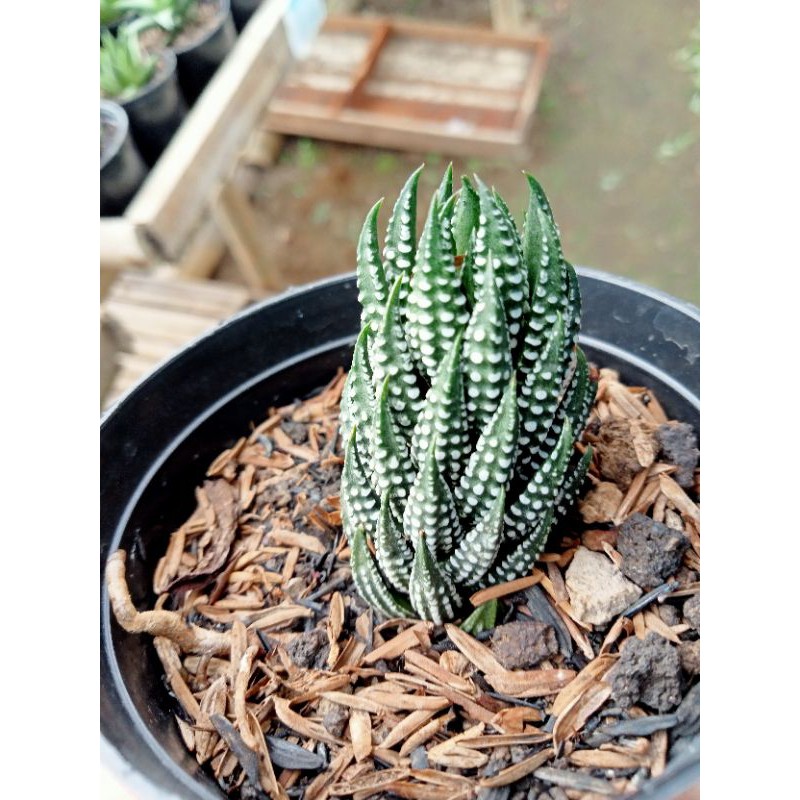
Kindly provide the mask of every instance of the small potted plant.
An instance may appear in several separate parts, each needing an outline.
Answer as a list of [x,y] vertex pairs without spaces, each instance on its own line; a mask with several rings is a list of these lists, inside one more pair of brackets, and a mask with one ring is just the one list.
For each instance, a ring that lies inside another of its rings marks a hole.
[[146,177],[147,168],[130,135],[128,118],[122,106],[107,100],[100,101],[100,216],[118,216],[123,212]]
[[230,8],[230,0],[123,0],[124,7],[138,16],[133,25],[140,35],[143,46],[149,52],[159,52],[165,49],[172,49],[177,57],[178,77],[184,96],[190,104],[195,101],[232,48],[236,39],[236,31]]
[[102,96],[120,104],[127,112],[134,141],[147,163],[152,166],[166,147],[185,116],[186,108],[177,80],[176,58],[173,52],[165,50],[155,55],[143,53],[137,36],[126,26],[122,26],[117,35],[105,32],[101,35],[100,58],[100,86]]
[[101,34],[105,31],[109,31],[114,34],[121,22],[125,19],[127,12],[124,6],[125,0],[100,0],[100,26]]
[[[673,501],[693,520],[697,507],[670,477],[677,465],[655,462],[657,448],[647,416],[667,424],[669,454],[686,431],[671,424],[666,413],[697,425],[697,360],[675,359],[677,338],[690,349],[698,338],[697,318],[679,304],[609,277],[575,270],[564,258],[549,202],[531,176],[529,205],[521,232],[496,191],[465,179],[456,193],[448,170],[431,200],[419,242],[416,233],[418,171],[409,178],[393,207],[382,249],[378,234],[379,201],[368,214],[356,249],[357,274],[298,291],[243,314],[188,348],[118,403],[101,428],[103,479],[101,560],[107,560],[101,683],[109,735],[163,790],[177,791],[190,771],[193,797],[286,796],[287,785],[299,796],[393,794],[408,797],[474,797],[479,790],[512,786],[526,794],[555,785],[604,795],[635,792],[649,776],[668,778],[646,786],[647,797],[674,798],[697,773],[692,751],[681,772],[679,752],[699,726],[695,672],[685,699],[676,694],[682,666],[671,643],[692,626],[641,612],[683,583],[672,581],[643,592],[622,576],[616,531],[561,527],[590,473],[595,488],[615,464],[636,476],[612,503],[621,520],[644,498],[649,511],[663,487],[662,515]],[[689,541],[665,528],[657,582],[679,569]],[[647,695],[650,671],[670,671],[669,694]],[[165,725],[163,672],[177,700],[175,726]],[[153,634],[160,662],[149,662],[137,633]],[[640,669],[648,649],[668,652],[658,670]],[[156,734],[168,754],[146,743],[130,720]],[[695,460],[679,480],[696,487]],[[609,448],[602,425],[615,429],[617,451]],[[585,595],[588,563],[598,596]],[[610,671],[625,662],[632,671],[616,680]],[[664,715],[631,708],[644,691],[642,702]],[[491,630],[491,647],[475,638]],[[682,730],[670,746],[666,729]],[[657,523],[634,520],[651,533]],[[197,764],[176,754],[193,751]]]

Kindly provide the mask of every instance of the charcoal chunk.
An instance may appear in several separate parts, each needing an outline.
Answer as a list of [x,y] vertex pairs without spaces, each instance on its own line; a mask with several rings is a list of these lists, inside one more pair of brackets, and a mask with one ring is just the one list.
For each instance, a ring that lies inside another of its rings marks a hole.
[[555,632],[551,626],[535,620],[510,622],[495,628],[491,640],[491,650],[506,669],[526,669],[534,666],[546,658],[555,655],[558,651],[558,642]]
[[619,528],[617,540],[617,549],[623,557],[621,569],[623,574],[639,586],[647,590],[654,588],[676,572],[680,566],[683,555],[689,544],[688,538],[682,533],[637,512],[630,516]]
[[295,665],[302,668],[308,668],[314,663],[315,658],[322,648],[327,646],[327,637],[326,632],[319,628],[314,629],[299,635],[286,648],[289,656]]
[[608,675],[612,688],[612,697],[622,708],[629,708],[640,702],[660,712],[668,711],[676,706],[681,700],[681,665],[677,650],[666,640],[654,632],[649,632],[644,640],[633,638],[628,639],[622,648],[619,661]]
[[699,451],[693,426],[682,422],[672,422],[660,425],[656,433],[664,460],[679,467],[673,477],[678,484],[686,489],[694,485],[694,473],[699,461]]

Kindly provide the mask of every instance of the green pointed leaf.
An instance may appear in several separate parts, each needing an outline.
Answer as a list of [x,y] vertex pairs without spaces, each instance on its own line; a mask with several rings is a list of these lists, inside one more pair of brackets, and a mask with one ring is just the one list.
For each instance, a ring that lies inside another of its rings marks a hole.
[[551,327],[538,358],[531,364],[535,353],[526,349],[522,353],[520,369],[524,377],[519,393],[520,421],[519,447],[522,464],[530,462],[537,450],[539,444],[550,428],[555,417],[562,394],[564,360],[564,329],[562,316],[559,312],[555,322]]
[[536,526],[527,537],[520,542],[508,546],[491,569],[479,584],[482,588],[514,580],[530,573],[537,559],[543,551],[553,522],[553,509],[549,508]]
[[438,557],[450,551],[461,534],[461,528],[450,488],[441,476],[435,453],[437,436],[433,436],[428,451],[411,487],[403,516],[403,529],[407,537],[414,543],[422,533],[433,554]]
[[592,447],[588,446],[583,454],[574,466],[571,466],[568,470],[557,501],[557,514],[559,518],[564,517],[570,509],[578,495],[581,489],[592,460]]
[[378,486],[381,496],[391,490],[395,501],[402,502],[406,500],[414,475],[406,445],[398,434],[391,409],[389,392],[390,378],[386,377],[377,404],[372,450],[373,464]]
[[440,183],[435,196],[439,202],[439,206],[443,208],[453,195],[453,166],[451,161],[446,170]]
[[453,482],[460,476],[469,456],[469,428],[465,402],[463,378],[461,370],[461,353],[463,333],[459,334],[442,363],[425,398],[411,441],[411,456],[415,464],[421,466],[435,434],[436,438],[436,456],[441,473]]
[[573,445],[573,438],[570,423],[566,421],[556,447],[543,462],[515,502],[508,508],[505,518],[505,533],[507,538],[515,540],[528,536],[538,525],[543,515],[551,511],[559,496]]
[[362,598],[374,608],[391,618],[396,617],[406,618],[413,616],[413,609],[403,598],[394,593],[386,583],[381,575],[367,544],[365,531],[363,527],[357,527],[354,532],[351,543],[351,554],[350,559],[353,578],[356,587]]
[[414,551],[405,537],[401,529],[396,525],[391,507],[391,492],[386,492],[381,499],[380,515],[375,540],[375,548],[379,566],[381,570],[393,587],[404,593],[408,593],[408,587],[414,555]]
[[472,234],[477,230],[479,222],[479,196],[466,176],[462,176],[462,188],[459,193],[453,217],[453,235],[457,254],[462,255],[469,251]]
[[[374,394],[369,356],[370,329],[365,325],[356,341],[351,367],[343,389],[340,407],[340,422],[342,439],[347,441],[354,426],[359,426],[360,434],[364,434],[362,444],[368,444],[368,432],[375,410]],[[369,446],[364,448],[365,453],[369,453]]]
[[580,348],[576,348],[576,365],[550,427],[544,436],[532,445],[535,449],[534,461],[541,462],[557,445],[565,420],[569,421],[575,440],[579,437],[583,431],[596,394],[597,383],[589,378],[589,368],[584,353]]
[[522,240],[523,255],[528,270],[530,287],[534,287],[538,280],[540,269],[548,269],[559,264],[562,258],[562,252],[559,234],[548,199],[538,181],[531,174],[525,173],[529,188],[529,201],[524,220]]
[[410,272],[414,264],[416,249],[416,228],[417,192],[419,177],[423,167],[421,165],[407,180],[395,203],[387,228],[383,253],[385,273],[389,284],[393,284],[400,275]]
[[466,299],[462,293],[460,276],[455,265],[455,256],[449,220],[441,215],[438,199],[434,196],[418,248],[416,265],[411,280],[411,289],[406,304],[406,330],[411,351],[424,373],[432,380],[458,333],[466,324],[470,314],[466,308]]
[[490,630],[495,627],[496,623],[498,607],[498,603],[497,599],[492,599],[480,605],[461,623],[460,628],[471,635],[476,636],[483,631]]
[[487,265],[490,255],[493,261],[494,275],[503,304],[511,350],[515,349],[522,325],[529,308],[529,276],[523,257],[521,242],[514,222],[501,200],[482,182],[476,179],[480,206],[479,224],[477,230],[474,253],[474,275],[476,286],[481,287],[487,272]]
[[475,584],[485,575],[492,565],[497,555],[502,539],[506,493],[503,486],[487,512],[469,532],[461,539],[456,548],[444,565],[446,571],[457,585]]
[[419,617],[440,624],[456,616],[460,603],[460,597],[455,585],[433,558],[424,536],[419,536],[416,541],[415,556],[409,583],[409,596],[412,604]]
[[[523,253],[531,278],[530,314],[526,328],[523,349],[535,352],[541,348],[547,331],[554,322],[558,312],[562,313],[567,337],[572,337],[575,321],[580,319],[580,297],[577,293],[577,279],[570,290],[572,268],[563,259],[557,230],[546,200],[542,201],[543,194],[537,182],[528,175],[531,192],[523,235]],[[569,338],[565,344],[567,348],[571,347]]]
[[341,480],[341,494],[343,528],[349,542],[356,527],[361,526],[368,530],[375,530],[378,524],[380,504],[378,495],[373,490],[368,474],[368,467],[360,454],[356,430],[354,427],[348,440]]
[[511,478],[516,454],[519,424],[516,387],[516,379],[513,375],[507,386],[501,402],[486,428],[480,437],[454,493],[460,515],[464,519],[482,519],[492,506]]
[[381,325],[375,337],[370,357],[373,373],[373,386],[376,393],[381,392],[386,378],[391,377],[389,390],[390,404],[394,418],[402,431],[410,435],[422,405],[422,399],[416,375],[413,368],[401,321],[399,305],[401,290],[406,278],[402,276],[395,281],[388,300]]
[[357,283],[359,295],[359,302],[362,308],[361,317],[361,327],[370,326],[373,331],[377,331],[380,325],[388,295],[388,286],[380,254],[377,226],[377,218],[383,201],[379,200],[369,212],[362,228],[357,247]]
[[501,394],[512,372],[512,364],[508,333],[502,301],[495,281],[493,268],[490,264],[465,333],[463,349],[464,356],[463,367],[467,400],[467,410],[473,429],[481,431],[490,420],[500,401]]
[[469,248],[463,257],[461,269],[462,289],[467,299],[467,304],[470,309],[474,308],[477,291],[474,272],[474,257],[473,252],[475,232],[473,231]]

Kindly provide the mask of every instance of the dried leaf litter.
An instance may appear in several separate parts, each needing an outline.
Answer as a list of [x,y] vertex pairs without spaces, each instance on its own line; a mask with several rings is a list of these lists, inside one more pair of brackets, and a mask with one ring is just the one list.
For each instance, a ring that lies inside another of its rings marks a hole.
[[[338,499],[342,454],[338,433],[338,404],[345,376],[341,371],[316,397],[270,411],[268,418],[215,459],[196,493],[196,511],[173,533],[153,576],[154,608],[139,612],[132,604],[125,580],[125,551],[117,551],[108,559],[107,582],[116,620],[130,633],[150,633],[174,699],[174,721],[186,746],[231,798],[464,798],[501,796],[587,798],[630,793],[667,770],[674,757],[694,746],[699,728],[699,469],[669,463],[659,441],[674,442],[669,421],[652,390],[622,385],[614,371],[602,369],[594,410],[579,448],[596,448],[586,493],[569,519],[551,535],[549,547],[530,576],[476,593],[470,602],[498,601],[497,627],[514,622],[548,626],[549,646],[533,669],[507,668],[504,663],[517,663],[493,630],[470,635],[456,625],[377,617],[353,591]],[[565,575],[580,547],[598,554],[623,575],[648,575],[636,601],[602,626],[585,622],[576,612]],[[635,647],[626,652],[627,643],[675,649],[682,672],[668,676],[681,695],[652,708],[646,701],[659,687],[647,686],[637,695]],[[625,560],[658,549],[628,540],[649,522],[657,534],[665,526],[687,538],[671,573]],[[617,547],[620,527],[635,514],[636,524],[626,526],[622,552]]]

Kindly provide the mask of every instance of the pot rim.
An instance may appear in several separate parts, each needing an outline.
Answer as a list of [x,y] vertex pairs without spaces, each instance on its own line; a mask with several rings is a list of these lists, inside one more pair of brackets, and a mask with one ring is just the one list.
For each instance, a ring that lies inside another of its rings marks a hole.
[[[311,283],[289,287],[278,295],[266,298],[239,311],[215,327],[193,339],[178,351],[165,359],[126,392],[102,415],[100,423],[101,436],[110,418],[122,407],[133,401],[150,379],[187,353],[202,345],[206,339],[260,312],[264,308],[303,293],[355,280],[355,273],[351,272],[327,277]],[[101,764],[144,800],[177,797],[154,785],[145,774],[135,768],[103,733],[101,728]],[[700,769],[699,756],[690,755],[676,760],[669,764],[658,785],[648,784],[637,792],[636,798],[658,798],[662,800],[678,797],[680,793],[699,783]],[[700,319],[699,308],[693,304],[625,277],[588,267],[576,267],[577,274],[637,293],[678,311],[699,323]],[[699,398],[667,373],[633,354],[600,339],[583,335],[582,340],[596,348],[612,354],[620,354],[633,365],[642,367],[676,391],[699,410]],[[162,747],[140,717],[127,690],[116,659],[105,656],[121,702],[134,728],[147,747],[155,753],[163,752]],[[218,800],[219,795],[216,791],[197,783],[192,776],[169,759],[165,759],[168,771],[184,789],[205,800]],[[110,641],[111,611],[107,591],[103,578],[105,565],[101,564],[101,639],[105,642],[108,654],[114,652]],[[160,465],[160,460],[154,464],[139,484],[145,485]],[[230,398],[227,394],[209,410],[214,410]],[[138,500],[138,493],[127,502],[130,509]],[[310,350],[293,360],[303,360],[315,351]],[[355,340],[355,334],[340,341]]]
[[169,47],[177,56],[181,55],[195,48],[203,45],[219,31],[231,13],[231,5],[230,0],[214,0],[218,7],[218,15],[213,26],[201,37],[190,42],[180,47]]
[[170,49],[165,49],[157,53],[157,62],[154,74],[150,81],[133,95],[122,100],[118,98],[107,98],[121,106],[126,110],[142,98],[152,93],[158,89],[177,74],[177,58],[174,51]]
[[[125,403],[149,377],[160,371],[185,352],[194,349],[206,339],[221,330],[227,329],[241,320],[257,313],[265,306],[282,301],[303,292],[320,288],[335,284],[355,280],[355,271],[326,277],[309,283],[288,287],[281,293],[258,301],[235,313],[213,328],[201,334],[188,342],[180,349],[157,364],[152,371],[144,376],[127,390],[110,406],[101,415],[101,431],[107,420],[121,404]],[[699,323],[700,319],[700,312],[698,307],[690,302],[679,299],[661,290],[652,288],[629,278],[590,267],[576,266],[576,273],[633,291],[656,300],[683,313]],[[699,408],[699,398],[685,389],[677,390]],[[664,372],[665,381],[674,387],[680,386]],[[582,337],[585,342],[595,345],[597,341],[591,337]],[[603,343],[604,349],[609,349],[609,344]],[[648,370],[653,371],[653,367],[648,365]],[[631,358],[631,354],[626,354],[626,358]]]
[[101,121],[105,116],[114,126],[114,132],[100,160],[100,171],[117,155],[121,149],[129,132],[129,121],[127,113],[120,103],[114,100],[101,98],[100,103],[100,111]]

